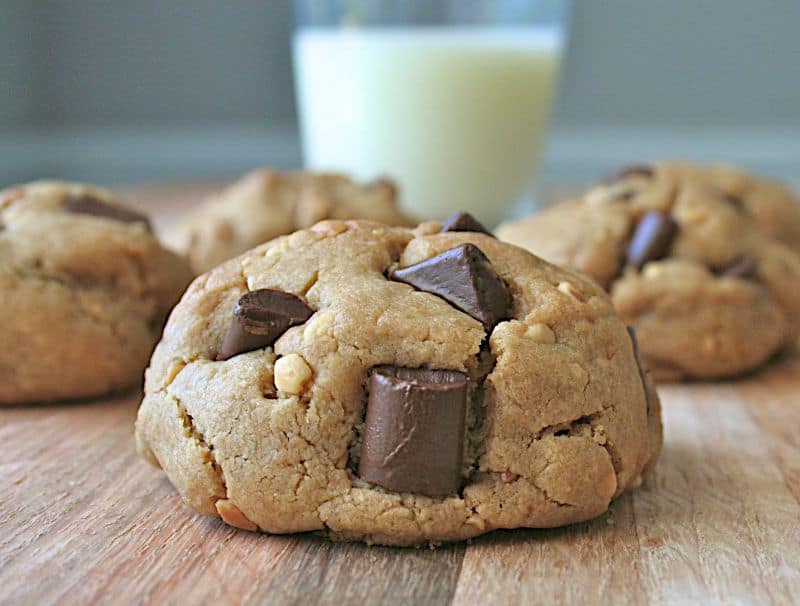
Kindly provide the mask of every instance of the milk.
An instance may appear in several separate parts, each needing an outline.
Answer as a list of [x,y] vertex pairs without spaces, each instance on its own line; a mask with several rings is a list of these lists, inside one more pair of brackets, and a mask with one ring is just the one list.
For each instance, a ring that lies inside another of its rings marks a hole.
[[387,174],[399,182],[405,207],[421,218],[441,218],[456,210],[465,209],[492,225],[530,189],[547,120],[560,58],[561,40],[557,31],[543,28],[417,28],[322,29],[310,28],[298,31],[294,40],[296,86],[306,166],[313,169],[344,171],[364,180]]

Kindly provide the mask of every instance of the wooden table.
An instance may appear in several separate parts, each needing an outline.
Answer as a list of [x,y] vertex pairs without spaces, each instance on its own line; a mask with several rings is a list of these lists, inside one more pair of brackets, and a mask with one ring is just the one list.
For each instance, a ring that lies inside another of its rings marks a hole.
[[4,446],[0,486],[0,603],[19,604],[81,603],[202,603],[391,604],[798,603],[800,594],[800,355],[793,355],[751,378],[724,384],[667,385],[662,388],[667,443],[655,474],[641,490],[621,496],[601,519],[563,529],[496,532],[473,541],[432,550],[396,549],[332,543],[314,536],[265,536],[231,529],[216,519],[202,518],[185,508],[163,475],[135,457],[132,426],[140,394],[84,403],[0,409],[0,441]]

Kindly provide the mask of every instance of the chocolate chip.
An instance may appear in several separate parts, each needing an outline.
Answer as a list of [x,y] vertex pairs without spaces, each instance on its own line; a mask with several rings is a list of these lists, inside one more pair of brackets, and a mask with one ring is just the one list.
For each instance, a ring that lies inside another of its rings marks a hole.
[[648,212],[642,217],[637,226],[627,252],[627,265],[640,268],[650,261],[659,259],[666,255],[679,226],[668,214],[657,212]]
[[460,488],[464,446],[467,382],[467,376],[461,372],[449,370],[431,370],[383,366],[374,368],[370,381],[365,427],[358,473],[362,479],[396,492],[407,492],[437,497],[456,493]]
[[270,289],[260,289],[244,294],[235,305],[231,324],[217,355],[216,360],[226,360],[236,355],[268,346],[275,342],[289,327],[304,323],[314,312],[303,300],[292,294]]
[[722,196],[725,201],[739,211],[742,212],[746,209],[741,198],[735,195],[727,193],[723,193]]
[[512,303],[511,296],[505,284],[492,268],[489,260],[480,249],[471,244],[463,244],[415,265],[394,272],[392,278],[409,284],[420,290],[440,296],[457,308],[483,323],[485,327],[491,328],[499,321],[508,317]]
[[722,277],[730,278],[747,279],[755,277],[757,270],[757,264],[755,260],[752,256],[746,254],[737,258],[728,266],[720,271],[718,275]]
[[648,387],[647,389],[646,374],[647,372],[641,358],[638,342],[635,331],[632,327],[626,325],[626,329],[629,335],[632,345],[633,351],[637,365],[641,382],[643,386],[646,399],[646,409],[649,415],[651,408],[651,402]]
[[152,230],[150,222],[146,215],[131,210],[121,206],[110,204],[100,199],[90,195],[84,195],[82,196],[68,198],[64,204],[64,209],[68,212],[76,214],[83,214],[105,218],[125,223],[135,223],[139,222],[144,223],[148,230]]
[[613,201],[626,202],[630,201],[635,197],[637,192],[630,190],[626,190],[624,191],[618,192],[613,195],[612,198]]
[[642,364],[638,342],[634,328],[630,326],[625,326],[629,336],[632,343],[633,352],[638,366],[641,372]]
[[635,176],[639,176],[647,178],[651,178],[654,174],[654,169],[648,165],[627,165],[605,176],[601,181],[606,184],[611,184],[629,177]]
[[472,232],[483,233],[494,237],[482,224],[469,213],[462,211],[458,211],[449,216],[441,225],[441,232]]

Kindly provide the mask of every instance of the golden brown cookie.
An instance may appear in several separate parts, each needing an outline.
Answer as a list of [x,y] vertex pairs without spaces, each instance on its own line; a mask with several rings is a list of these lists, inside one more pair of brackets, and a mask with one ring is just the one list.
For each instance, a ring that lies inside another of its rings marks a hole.
[[[748,187],[732,178],[733,169],[705,169],[677,162],[624,168],[580,197],[528,218],[498,227],[497,237],[526,248],[553,262],[569,265],[589,274],[608,290],[622,319],[636,328],[645,361],[658,379],[730,377],[755,369],[779,351],[792,346],[800,329],[800,255],[782,241],[790,230],[780,233],[765,217],[785,216],[789,226],[792,207],[774,197],[753,194],[773,186],[752,181]],[[732,183],[724,186],[723,173]]]
[[709,181],[727,195],[731,203],[740,205],[744,213],[751,217],[763,232],[800,252],[800,199],[789,187],[777,180],[753,174],[730,165],[720,164],[701,166],[686,163],[680,166],[688,172],[695,172],[699,179]]
[[396,189],[393,183],[384,178],[364,185],[338,174],[303,172],[283,172],[267,169],[258,169],[247,174],[192,213],[178,229],[179,247],[185,251],[194,270],[201,273],[268,240],[310,226],[323,219],[369,219],[393,225],[411,226],[410,219],[397,208]]
[[204,515],[218,515],[230,525],[272,533],[321,531],[336,539],[407,545],[465,539],[499,528],[560,526],[601,515],[615,496],[637,485],[655,462],[662,444],[659,402],[651,381],[637,362],[633,340],[601,288],[579,274],[550,265],[527,252],[482,233],[459,231],[439,233],[434,223],[414,232],[367,221],[327,221],[266,243],[196,279],[173,312],[147,372],[146,391],[137,419],[136,438],[140,455],[164,470],[187,504]]
[[0,191],[0,291],[3,297],[0,312],[3,342],[0,352],[0,404],[59,400],[100,395],[135,386],[140,380],[168,312],[192,277],[185,260],[163,248],[150,230],[147,218],[120,203],[109,191],[85,185],[42,181]]

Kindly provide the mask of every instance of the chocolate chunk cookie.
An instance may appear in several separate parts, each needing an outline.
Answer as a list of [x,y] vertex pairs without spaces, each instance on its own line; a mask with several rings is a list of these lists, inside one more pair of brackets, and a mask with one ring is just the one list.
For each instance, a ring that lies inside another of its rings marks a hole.
[[668,163],[622,169],[585,193],[581,198],[561,204],[540,214],[500,226],[496,232],[500,238],[526,248],[553,262],[569,265],[589,274],[608,290],[622,319],[636,328],[644,360],[658,379],[700,378],[705,379],[731,377],[757,368],[782,349],[793,346],[800,329],[800,254],[783,240],[792,241],[793,223],[799,212],[787,190],[774,183],[725,167],[704,168],[686,164]]
[[395,185],[383,179],[362,185],[339,174],[301,172],[282,172],[261,168],[251,172],[194,211],[178,229],[177,238],[179,247],[186,252],[192,267],[197,273],[201,273],[266,241],[302,228],[306,228],[323,219],[365,219],[378,221],[393,225],[411,226],[410,219],[398,210]]
[[719,164],[705,167],[691,164],[683,164],[679,167],[686,172],[694,172],[698,179],[707,180],[725,194],[729,202],[741,210],[754,221],[765,234],[782,242],[800,253],[800,198],[789,187],[777,180],[752,174],[729,165]]
[[0,191],[0,290],[3,304],[0,309],[3,343],[0,349],[0,403],[38,402],[95,396],[135,386],[141,379],[168,312],[192,277],[185,260],[163,248],[151,231],[147,217],[121,204],[110,192],[85,185],[55,182],[37,182]]
[[136,438],[140,455],[163,469],[189,507],[238,527],[272,533],[321,531],[336,539],[406,545],[466,539],[497,528],[551,527],[588,519],[603,513],[615,496],[638,485],[655,462],[661,447],[660,408],[652,381],[636,359],[634,340],[601,288],[576,272],[558,268],[478,230],[440,232],[430,224],[417,231],[370,222],[334,220],[273,240],[197,278],[173,312],[147,372],[146,391],[137,419]]

